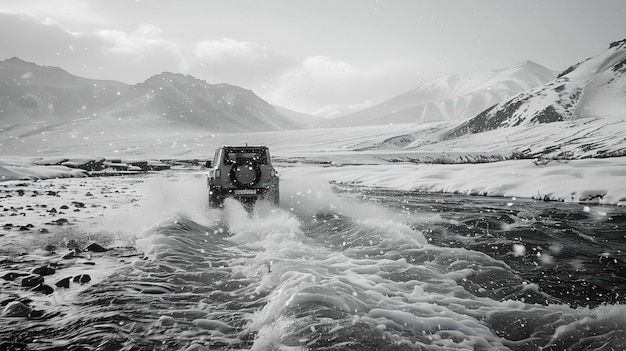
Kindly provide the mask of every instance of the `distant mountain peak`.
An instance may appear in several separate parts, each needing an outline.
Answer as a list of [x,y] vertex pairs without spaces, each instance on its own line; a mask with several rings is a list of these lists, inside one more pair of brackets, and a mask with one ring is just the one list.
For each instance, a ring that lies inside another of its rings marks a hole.
[[24,60],[17,57],[11,57],[0,62],[0,69],[7,70],[7,69],[12,70],[17,70],[21,69],[25,70],[28,69],[45,70],[53,72],[63,72],[69,75],[66,71],[59,67],[54,66],[50,66],[40,65],[36,63]]
[[550,81],[556,77],[556,72],[534,62],[528,60],[506,68],[488,71],[478,71],[461,74],[453,74],[440,77],[373,107],[333,120],[327,123],[333,126],[360,125],[370,125],[396,123],[421,123],[454,120],[463,120],[473,117],[484,110],[517,94]]
[[478,133],[494,129],[587,119],[596,121],[601,124],[614,123],[621,123],[626,109],[626,39],[612,43],[606,51],[573,66],[558,75],[556,79],[545,84],[517,95],[481,113],[457,127],[445,137],[453,138],[466,134]]
[[194,77],[190,75],[186,75],[181,73],[176,73],[165,71],[161,73],[157,74],[150,77],[142,83],[138,85],[145,84],[159,84],[165,82],[175,82],[183,84],[192,83],[196,83],[209,84],[204,81]]
[[0,62],[0,69],[21,69],[44,68],[49,68],[47,67],[41,66],[36,64],[36,63],[26,61],[21,59],[17,57],[12,57],[1,61]]
[[17,82],[16,78],[28,79],[34,81],[39,81],[39,83],[48,82],[54,84],[55,81],[69,80],[96,81],[75,76],[59,67],[53,66],[45,66],[36,64],[36,63],[23,60],[17,57],[11,57],[11,58],[0,61],[0,81],[4,81],[5,84],[12,81]]
[[36,120],[42,122],[53,119],[57,122],[78,117],[98,118],[104,116],[127,117],[131,119],[144,116],[172,125],[173,123],[195,128],[199,127],[214,131],[261,131],[285,129],[299,127],[298,123],[289,120],[268,103],[249,90],[228,84],[213,85],[187,74],[168,72],[153,75],[144,82],[130,86],[122,82],[93,80],[79,77],[71,74],[58,67],[42,66],[13,57],[0,62],[0,120],[4,123],[23,123],[27,120]]
[[517,64],[510,67],[509,69],[521,68],[524,69],[538,69],[543,70],[547,69],[546,67],[531,60],[527,60],[520,62]]
[[199,79],[187,74],[171,72],[167,71],[163,71],[163,72],[154,75],[147,79],[148,80],[169,79],[186,79],[201,80]]
[[109,81],[98,81],[75,76],[58,67],[50,66],[42,66],[14,57],[0,61],[0,118],[6,123],[17,120],[22,122],[31,119],[41,122],[51,118],[56,119],[73,118],[77,116],[89,116],[112,102],[128,89],[124,83]]
[[38,66],[38,65],[32,62],[26,61],[14,56],[15,57],[8,58],[2,61],[2,62],[6,63],[21,64],[33,65]]

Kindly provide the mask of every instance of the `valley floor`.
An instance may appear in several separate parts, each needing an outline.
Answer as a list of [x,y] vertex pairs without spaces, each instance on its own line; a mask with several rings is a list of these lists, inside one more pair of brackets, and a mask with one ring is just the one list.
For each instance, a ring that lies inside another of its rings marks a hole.
[[[350,165],[343,163],[335,163],[309,164],[306,159],[275,164],[281,174],[287,175],[291,185],[304,191],[310,190],[311,184],[326,184],[330,183],[355,184],[372,187],[381,187],[409,191],[455,193],[471,195],[530,198],[542,200],[560,201],[623,206],[626,202],[626,156],[612,158],[541,162],[531,160],[512,160],[488,163],[456,164],[383,163],[374,165]],[[34,166],[27,157],[0,160],[0,179],[7,180],[40,179],[72,177],[84,175],[76,170],[59,166],[52,167]]]

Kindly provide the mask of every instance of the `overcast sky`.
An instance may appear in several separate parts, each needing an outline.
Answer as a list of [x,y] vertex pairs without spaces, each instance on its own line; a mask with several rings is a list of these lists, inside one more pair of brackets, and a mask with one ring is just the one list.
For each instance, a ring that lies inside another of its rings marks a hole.
[[269,102],[302,112],[326,116],[342,114],[377,104],[443,75],[505,68],[530,59],[553,70],[561,70],[606,50],[610,42],[626,38],[626,0],[480,0],[189,0],[0,0],[0,61],[14,56],[42,65],[58,66],[78,76],[96,79],[112,79],[134,84],[164,71],[190,74],[209,83],[229,83],[250,89]]

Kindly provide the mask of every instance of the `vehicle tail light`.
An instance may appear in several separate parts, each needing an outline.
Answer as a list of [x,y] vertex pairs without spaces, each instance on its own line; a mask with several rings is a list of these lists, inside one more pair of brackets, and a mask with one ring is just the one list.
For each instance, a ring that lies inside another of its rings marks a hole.
[[217,178],[221,178],[221,169],[216,169],[215,172],[215,177]]

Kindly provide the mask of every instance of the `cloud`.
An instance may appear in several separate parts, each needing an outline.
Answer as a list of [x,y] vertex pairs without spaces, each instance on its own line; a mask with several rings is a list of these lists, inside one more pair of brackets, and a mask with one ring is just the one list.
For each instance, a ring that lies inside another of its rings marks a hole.
[[378,63],[373,66],[359,66],[344,60],[338,60],[326,55],[314,55],[296,58],[256,42],[228,38],[201,40],[187,45],[169,39],[163,29],[150,23],[144,23],[129,31],[114,29],[102,29],[79,33],[70,31],[54,19],[41,19],[26,13],[0,12],[0,60],[14,56],[42,65],[58,66],[73,74],[92,79],[111,79],[133,84],[145,81],[150,76],[166,71],[189,74],[213,84],[228,83],[250,89],[271,103],[302,112],[332,117],[353,112],[389,98],[398,87],[398,80],[409,81],[406,76],[406,67],[395,63]]
[[161,37],[162,31],[159,27],[149,24],[143,24],[131,33],[127,33],[119,30],[98,30],[95,35],[102,40],[103,46],[103,51],[107,54],[120,54],[129,56],[135,60],[140,60],[145,59],[149,56],[165,55],[178,58],[182,63],[183,59],[183,55],[178,44]]
[[71,32],[50,18],[41,19],[26,13],[16,13],[0,12],[0,51],[0,59],[16,56],[22,59],[42,65],[58,66],[74,74],[93,79],[112,79],[132,83],[140,82],[155,74],[165,71],[181,70],[186,67],[185,56],[177,44],[161,37],[162,31],[159,27],[149,24],[143,24],[130,33],[117,30],[99,30],[92,33],[81,33]]
[[95,36],[97,40],[98,49],[112,69],[119,69],[123,67],[124,74],[132,75],[138,81],[144,80],[150,76],[166,71],[185,71],[190,65],[188,57],[181,46],[177,43],[162,37],[163,32],[160,27],[145,23],[140,25],[133,31],[129,33],[123,31],[110,29],[96,31]]
[[250,88],[254,88],[272,80],[276,76],[282,74],[285,70],[297,65],[297,61],[292,59],[285,55],[274,51],[258,43],[249,41],[242,41],[231,38],[223,38],[218,40],[207,40],[196,43],[194,47],[194,59],[193,66],[188,69],[189,73],[204,77],[211,83],[220,83],[224,82]]
[[152,75],[167,71],[191,74],[210,83],[228,83],[254,90],[260,85],[285,71],[285,67],[293,67],[297,62],[258,43],[227,38],[216,40],[206,40],[186,46],[166,38],[163,29],[153,24],[145,23],[130,31],[124,31],[117,29],[101,29],[86,33],[71,32],[56,21],[49,18],[41,19],[27,13],[7,12],[0,12],[0,60],[14,56],[42,65],[58,66],[74,74],[93,79],[112,79],[134,84],[145,80]]
[[82,0],[59,0],[55,1],[43,0],[30,0],[26,1],[18,0],[3,0],[3,7],[7,13],[14,12],[12,13],[21,12],[31,14],[40,18],[46,18],[55,22],[69,24],[67,23],[92,26],[103,26],[110,22],[111,18],[98,7],[99,0],[86,1]]
[[379,90],[384,76],[389,72],[388,68],[381,66],[365,68],[358,67],[350,63],[322,55],[305,57],[299,65],[293,67],[288,71],[281,75],[271,84],[264,86],[263,95],[271,102],[294,110],[325,117],[335,117],[357,111],[374,105],[371,97],[363,99],[363,96],[369,97],[375,90]]
[[341,79],[344,77],[348,77],[359,73],[356,68],[348,63],[340,61],[333,61],[330,57],[324,56],[312,56],[305,59],[302,64],[302,67],[307,75],[314,79]]
[[267,48],[254,42],[244,41],[240,41],[230,38],[224,38],[220,40],[209,40],[196,43],[195,48],[195,54],[197,58],[215,62],[223,62],[230,59],[243,60],[251,60],[266,59],[271,56],[271,55]]

